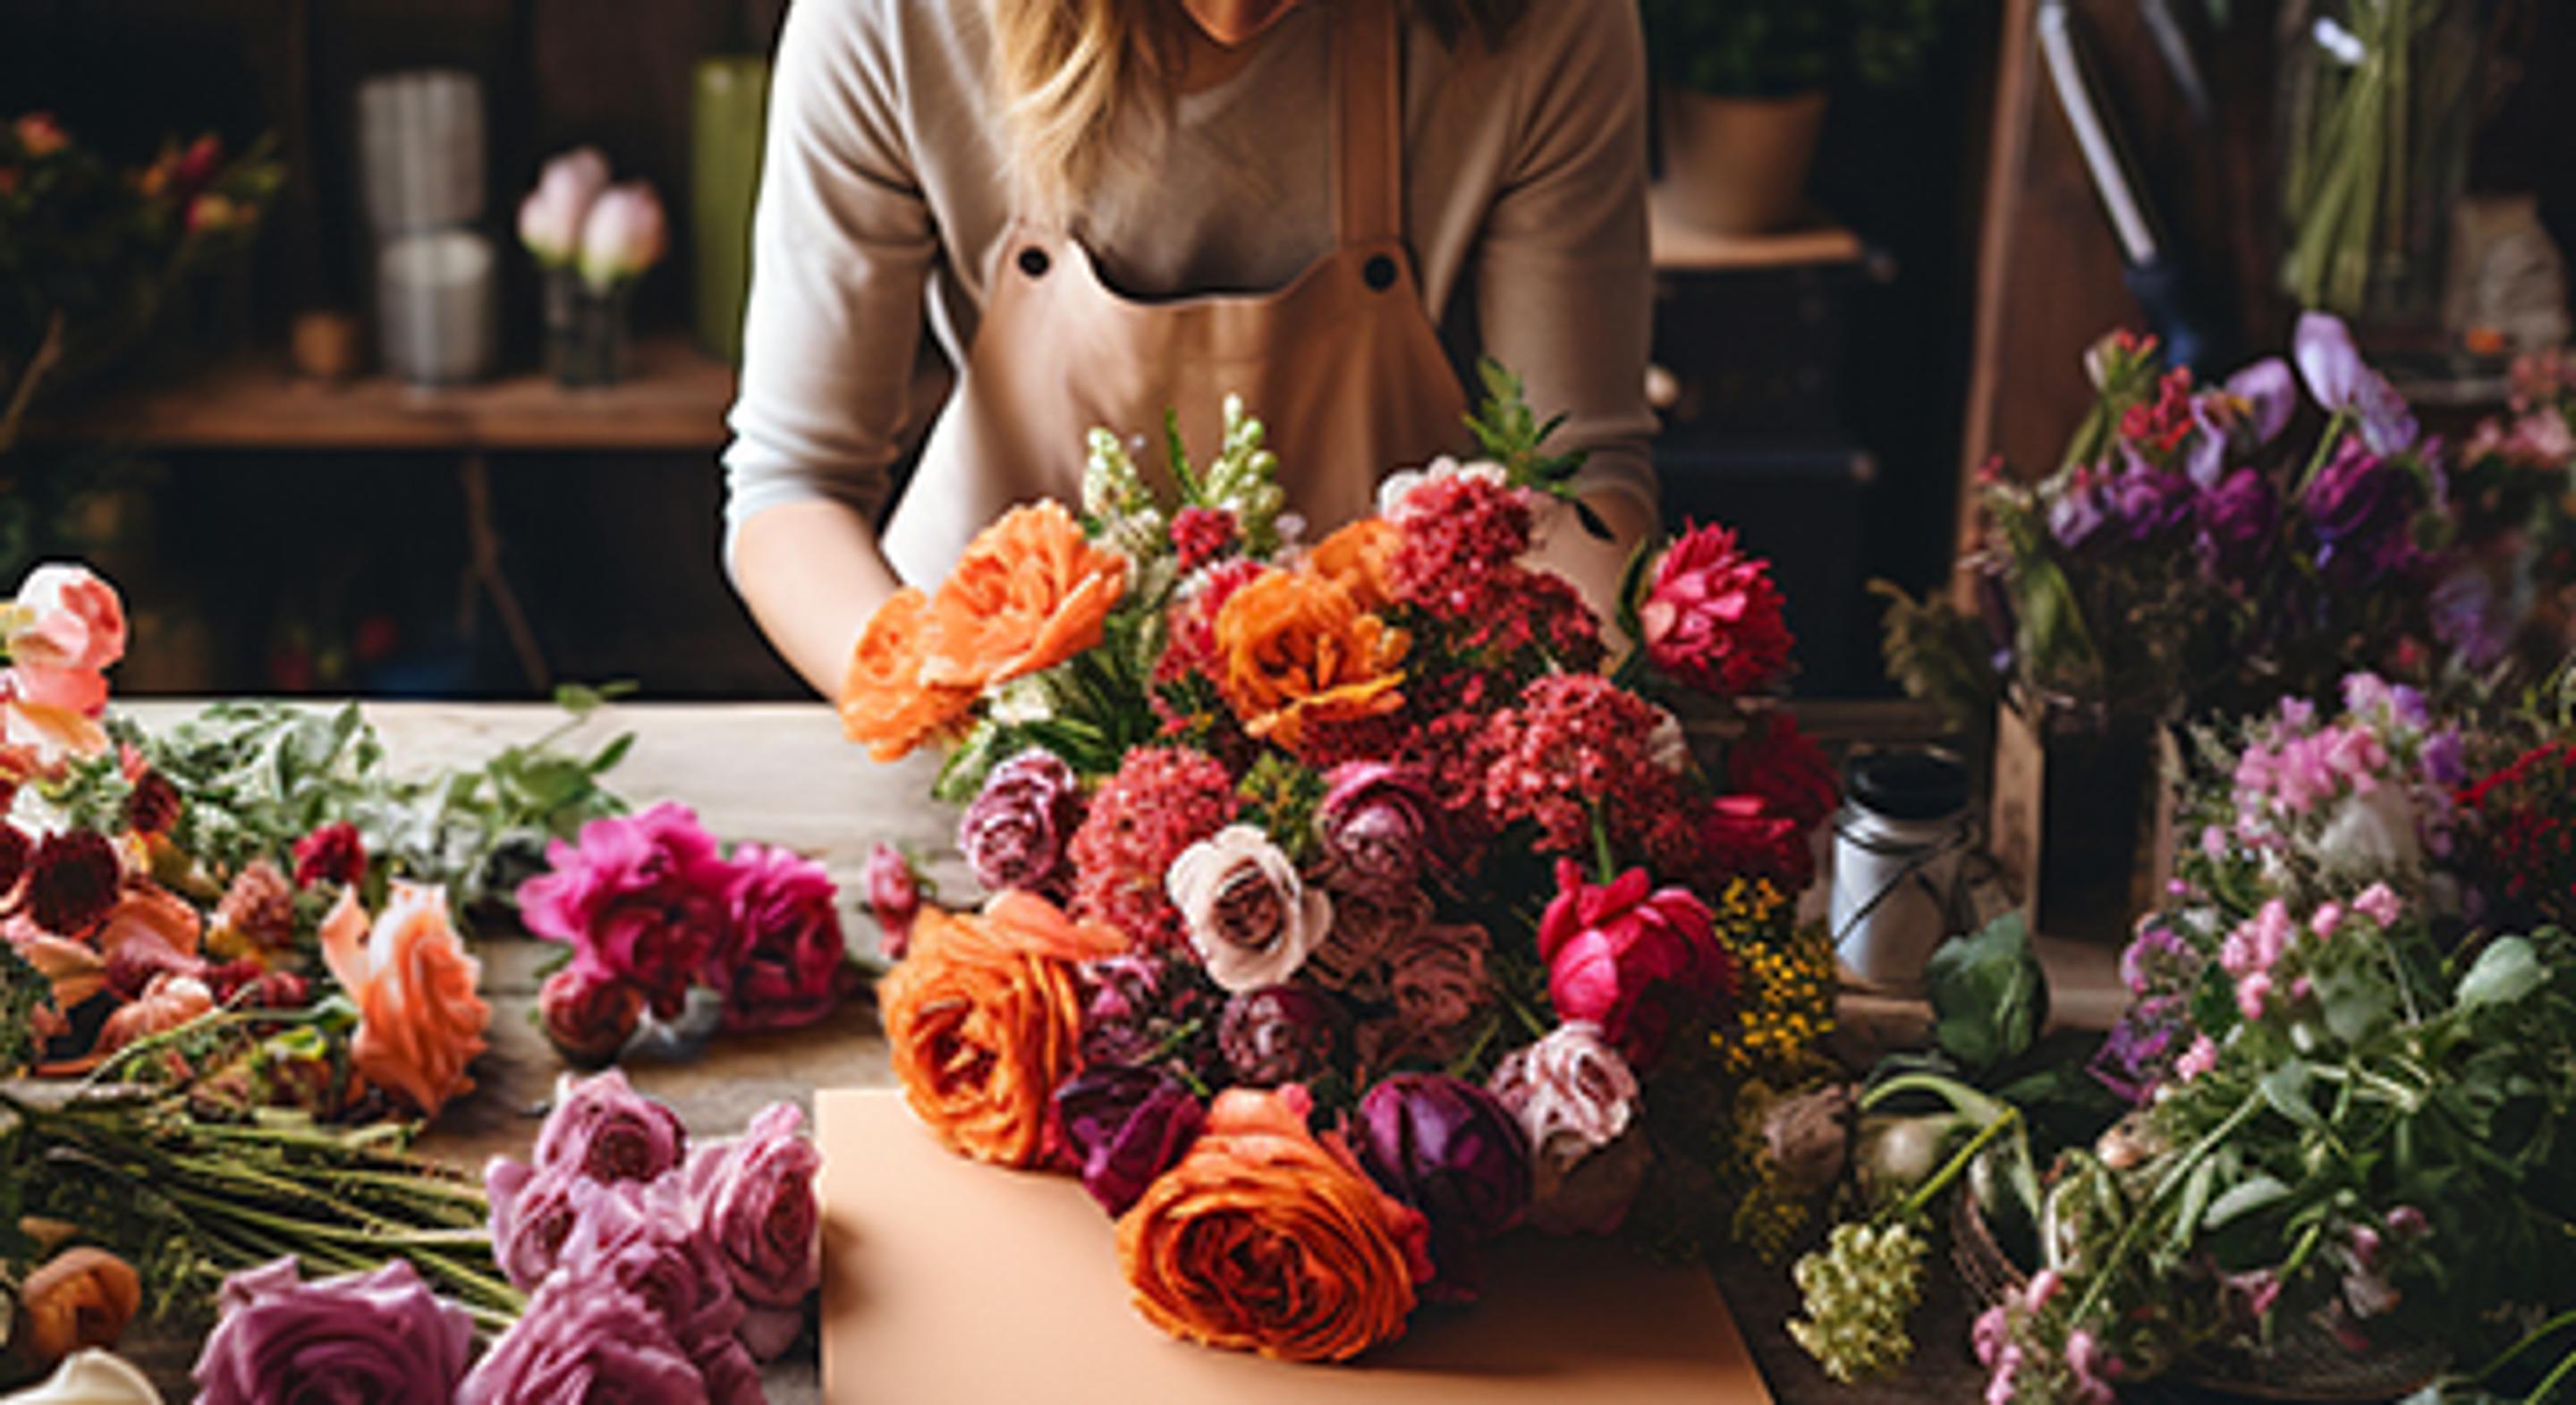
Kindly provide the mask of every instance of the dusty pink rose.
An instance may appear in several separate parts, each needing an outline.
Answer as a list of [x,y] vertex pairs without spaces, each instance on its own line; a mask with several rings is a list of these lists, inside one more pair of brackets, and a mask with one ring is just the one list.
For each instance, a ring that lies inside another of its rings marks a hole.
[[594,148],[583,147],[557,155],[545,162],[538,184],[519,207],[518,228],[522,243],[544,264],[553,267],[570,264],[578,252],[584,223],[593,203],[609,184],[612,175],[606,158]]
[[587,1176],[576,1165],[564,1164],[543,1170],[511,1158],[495,1157],[486,1165],[485,1178],[494,1256],[506,1279],[524,1291],[533,1291],[562,1261],[565,1246],[594,1203],[606,1192],[607,1184]]
[[1787,672],[1792,641],[1783,621],[1783,597],[1770,577],[1768,562],[1740,551],[1734,532],[1713,525],[1694,528],[1672,543],[1658,561],[1639,608],[1644,646],[1654,666],[1681,682],[1719,695],[1738,696],[1764,691],[1781,680]]
[[578,262],[584,280],[597,290],[640,276],[662,258],[668,242],[665,212],[651,185],[639,181],[612,185],[597,196],[583,219]]
[[1259,827],[1231,825],[1183,850],[1166,874],[1166,888],[1211,979],[1231,992],[1288,981],[1326,935],[1332,921],[1330,900],[1321,890],[1308,887],[1293,862]]
[[888,960],[902,960],[907,948],[912,926],[923,899],[920,882],[909,860],[892,845],[880,842],[872,850],[862,873],[866,900],[881,932],[880,953]]
[[740,1333],[755,1357],[766,1360],[785,1350],[801,1328],[804,1303],[820,1280],[819,1204],[813,1182],[822,1162],[819,1150],[803,1132],[803,1115],[795,1105],[780,1103],[760,1111],[742,1137],[700,1148],[689,1160],[686,1183],[699,1234],[714,1247],[748,1312]]
[[705,971],[710,984],[723,995],[725,1028],[738,1030],[791,1028],[812,1024],[830,1014],[839,1002],[846,941],[837,908],[837,888],[823,866],[784,849],[745,843],[732,856],[740,877],[734,895],[729,940]]
[[1399,1019],[1409,1028],[1425,1034],[1456,1029],[1465,1024],[1492,999],[1488,963],[1492,940],[1484,928],[1470,924],[1422,926],[1390,957],[1389,986]]
[[577,846],[555,840],[546,853],[551,872],[530,879],[517,890],[522,919],[531,933],[572,944],[575,964],[595,977],[631,983],[647,991],[655,1011],[667,1019],[679,1014],[693,980],[727,939],[736,872],[689,809],[665,802],[632,817],[605,817],[584,825]]
[[193,1372],[202,1405],[290,1405],[305,1401],[364,1401],[374,1405],[449,1405],[465,1375],[473,1344],[473,1324],[464,1311],[439,1300],[408,1261],[396,1260],[371,1272],[306,1283],[291,1257],[229,1276],[220,1291],[220,1320],[204,1345]]
[[1559,861],[1559,894],[1546,909],[1537,936],[1541,958],[1548,963],[1551,1000],[1560,1019],[1592,1022],[1634,1063],[1648,1063],[1659,1053],[1670,1024],[1669,998],[1689,1008],[1704,1006],[1731,990],[1735,978],[1732,959],[1717,937],[1712,914],[1693,894],[1679,887],[1653,889],[1646,869],[1630,869],[1609,885],[1588,884],[1573,861]]
[[1565,1023],[1535,1043],[1513,1051],[1495,1069],[1488,1087],[1519,1121],[1533,1147],[1546,1149],[1561,1138],[1572,1138],[1584,1152],[1599,1148],[1620,1136],[1630,1125],[1641,1089],[1635,1075],[1598,1026],[1584,1020]]
[[1338,888],[1409,888],[1416,885],[1427,866],[1446,853],[1446,823],[1426,776],[1407,768],[1377,761],[1355,761],[1334,768],[1327,777],[1327,791],[1317,810],[1315,826]]
[[626,1405],[708,1405],[709,1396],[702,1374],[661,1317],[636,1295],[612,1282],[566,1271],[548,1278],[530,1301],[524,1315],[496,1343],[454,1394],[454,1405],[583,1405],[607,1399]]
[[1082,818],[1080,783],[1066,763],[1043,749],[1030,749],[998,765],[960,820],[958,844],[978,883],[990,892],[1018,889],[1038,893],[1060,903],[1070,896],[1072,881],[1066,849]]
[[603,979],[570,965],[547,978],[540,988],[538,1002],[540,1022],[547,1039],[567,1062],[579,1068],[600,1068],[614,1062],[637,1028],[647,1000],[641,989],[623,982]]
[[[665,1323],[678,1345],[709,1380],[757,1382],[757,1369],[737,1335],[745,1314],[729,1275],[714,1246],[694,1231],[685,1190],[674,1176],[646,1185],[627,1181],[606,1189],[589,1204],[562,1250],[562,1268],[575,1278],[607,1282],[634,1294]],[[728,1399],[711,1388],[710,1399]]]
[[581,1081],[568,1080],[560,1086],[556,1105],[540,1130],[533,1160],[538,1170],[569,1166],[598,1181],[652,1181],[684,1163],[688,1151],[686,1130],[670,1107],[634,1091],[622,1072],[613,1069]]

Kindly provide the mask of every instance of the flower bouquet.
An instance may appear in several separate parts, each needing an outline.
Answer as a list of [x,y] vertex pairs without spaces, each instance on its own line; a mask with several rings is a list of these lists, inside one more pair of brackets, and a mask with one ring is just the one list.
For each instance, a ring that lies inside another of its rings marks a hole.
[[[1285,506],[1259,424],[1228,403],[1222,452],[1202,469],[1169,450],[1177,503],[1157,497],[1128,447],[1095,430],[1081,517],[1051,502],[1017,508],[978,537],[945,583],[893,596],[859,638],[840,707],[849,734],[885,759],[934,742],[954,746],[938,787],[965,805],[958,843],[989,900],[978,912],[919,907],[879,993],[896,1072],[916,1113],[957,1152],[1003,1166],[1070,1170],[1114,1217],[1125,1274],[1146,1319],[1182,1338],[1294,1360],[1346,1359],[1401,1334],[1416,1303],[1474,1296],[1479,1243],[1515,1226],[1694,1234],[1731,1216],[1729,1101],[1748,1078],[1798,1066],[1830,1014],[1830,955],[1791,922],[1814,827],[1836,802],[1832,767],[1769,701],[1788,673],[1791,643],[1766,566],[1713,526],[1639,556],[1619,611],[1634,648],[1611,675],[1605,627],[1570,585],[1527,559],[1570,475],[1506,376],[1494,370],[1477,427],[1490,459],[1394,474],[1375,514],[1310,544]],[[1729,721],[1723,760],[1696,755],[1670,705],[1694,698]],[[880,886],[910,911],[899,871]]]

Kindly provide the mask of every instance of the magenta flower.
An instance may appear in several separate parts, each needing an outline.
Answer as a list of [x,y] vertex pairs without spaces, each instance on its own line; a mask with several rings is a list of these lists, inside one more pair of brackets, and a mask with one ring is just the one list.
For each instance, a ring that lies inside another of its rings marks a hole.
[[693,980],[726,939],[736,875],[691,810],[666,802],[631,817],[601,818],[583,826],[577,847],[557,840],[547,850],[550,871],[523,884],[517,892],[523,923],[536,935],[572,944],[575,964],[594,977],[631,983],[646,991],[656,1012],[666,1018],[679,1014]]
[[699,1148],[686,1165],[686,1185],[698,1235],[712,1247],[748,1312],[739,1331],[755,1358],[766,1360],[786,1350],[802,1326],[804,1302],[820,1280],[819,1204],[814,1185],[822,1154],[803,1132],[802,1113],[792,1104],[780,1103],[761,1110],[742,1137]]
[[732,856],[740,877],[734,893],[728,940],[706,967],[707,982],[724,996],[724,1027],[735,1030],[793,1028],[815,1023],[831,1013],[841,998],[840,978],[847,952],[835,884],[822,865],[783,849],[745,843]]
[[286,1258],[228,1277],[220,1293],[221,1317],[192,1371],[204,1405],[282,1405],[305,1400],[366,1401],[373,1405],[449,1405],[465,1372],[472,1351],[473,1326],[465,1311],[438,1300],[408,1261],[396,1260],[368,1273],[304,1283],[295,1260]]
[[1537,935],[1540,954],[1548,963],[1551,1000],[1560,1019],[1591,1021],[1636,1065],[1651,1064],[1669,1030],[1670,1012],[1660,997],[1676,997],[1689,1007],[1704,1006],[1734,987],[1734,962],[1716,935],[1713,915],[1693,894],[1677,886],[1653,891],[1647,870],[1634,867],[1606,886],[1586,883],[1577,864],[1561,859],[1558,868],[1559,893],[1546,910]]
[[545,1280],[519,1321],[504,1334],[454,1393],[454,1405],[585,1405],[592,1400],[617,1400],[632,1405],[708,1405],[705,1379],[660,1315],[633,1293],[611,1281],[561,1271]]
[[1682,683],[1723,697],[1765,692],[1787,675],[1792,640],[1783,620],[1783,598],[1770,576],[1769,562],[1740,551],[1734,532],[1712,525],[1694,528],[1672,543],[1659,558],[1639,609],[1645,648],[1655,667]]
[[1067,764],[1050,752],[1035,748],[1019,753],[995,768],[961,818],[958,844],[978,882],[990,893],[1015,889],[1034,892],[1061,903],[1071,892],[1072,874],[1067,861],[1067,848],[1082,819],[1080,783]]
[[1327,791],[1317,810],[1315,824],[1326,858],[1332,866],[1330,882],[1334,888],[1403,889],[1417,885],[1426,867],[1443,859],[1449,851],[1446,822],[1426,776],[1407,768],[1376,761],[1353,761],[1334,768],[1327,777]]
[[1353,1131],[1354,1148],[1366,1169],[1383,1188],[1423,1213],[1431,1229],[1431,1253],[1438,1274],[1423,1290],[1435,1298],[1470,1301],[1476,1294],[1475,1248],[1480,1242],[1515,1226],[1530,1207],[1532,1180],[1528,1142],[1517,1119],[1491,1094],[1474,1084],[1439,1074],[1395,1073],[1377,1083],[1361,1099]]
[[534,1160],[540,1171],[565,1165],[601,1182],[625,1180],[650,1181],[681,1165],[687,1154],[687,1132],[668,1106],[634,1091],[621,1071],[611,1070],[577,1082],[567,1081],[537,1138]]
[[1155,1179],[1179,1161],[1196,1138],[1204,1122],[1205,1105],[1178,1080],[1156,1069],[1111,1065],[1086,1069],[1055,1090],[1054,1101],[1083,1186],[1112,1217],[1123,1215]]

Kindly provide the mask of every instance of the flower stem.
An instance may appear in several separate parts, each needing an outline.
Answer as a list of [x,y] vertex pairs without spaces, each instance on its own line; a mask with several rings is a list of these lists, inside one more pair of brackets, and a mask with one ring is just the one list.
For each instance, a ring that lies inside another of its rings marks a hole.
[[1618,872],[1602,806],[1597,800],[1588,802],[1598,882],[1605,885],[1615,882]]
[[2091,1273],[2085,1291],[2076,1304],[2069,1320],[2080,1324],[2089,1320],[2119,1266],[2125,1261],[2148,1223],[2150,1212],[2180,1189],[2197,1166],[2261,1110],[2263,1104],[2260,1092],[2250,1094],[2233,1112],[2168,1169],[2114,1243],[2111,1251]]
[[2488,1381],[2527,1351],[2554,1336],[2576,1325],[2576,1311],[2570,1311],[2547,1320],[2532,1330],[2469,1378],[2473,1382]]
[[1985,1125],[1946,1163],[1904,1200],[1893,1207],[1892,1216],[1884,1211],[1882,1217],[1910,1220],[1920,1215],[1933,1199],[1950,1186],[1977,1157],[2006,1132],[2016,1129],[2023,1119],[2019,1107],[2006,1106],[2003,1112]]

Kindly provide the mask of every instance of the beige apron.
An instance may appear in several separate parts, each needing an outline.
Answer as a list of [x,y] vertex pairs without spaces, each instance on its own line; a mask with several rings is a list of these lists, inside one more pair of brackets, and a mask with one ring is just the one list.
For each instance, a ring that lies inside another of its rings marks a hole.
[[1268,428],[1292,509],[1307,518],[1312,536],[1372,511],[1376,483],[1388,472],[1466,447],[1465,397],[1425,310],[1404,242],[1397,6],[1393,0],[1321,0],[1332,5],[1335,247],[1281,292],[1139,303],[1109,288],[1078,238],[1028,219],[1014,220],[990,276],[986,306],[957,391],[933,428],[920,466],[884,534],[886,555],[905,581],[929,586],[944,576],[974,533],[1015,504],[1047,496],[1078,505],[1087,433],[1095,425],[1149,442],[1140,460],[1160,475],[1163,412],[1176,408],[1194,463],[1203,466],[1218,442],[1223,397],[1237,393]]

